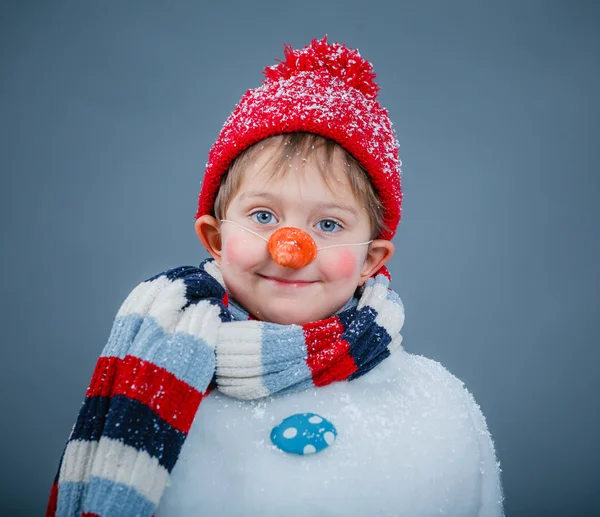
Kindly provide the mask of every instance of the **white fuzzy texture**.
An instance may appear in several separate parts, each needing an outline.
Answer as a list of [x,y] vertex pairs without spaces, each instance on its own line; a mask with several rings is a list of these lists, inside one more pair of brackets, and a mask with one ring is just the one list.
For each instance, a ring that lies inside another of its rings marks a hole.
[[74,440],[68,443],[65,450],[60,469],[59,478],[59,483],[68,482],[83,482],[88,480],[89,476],[89,466],[94,456],[98,445],[97,441]]
[[136,315],[145,316],[154,302],[159,293],[173,283],[167,277],[161,276],[152,281],[143,282],[137,285],[130,293],[122,304],[116,316],[121,317],[132,315]]
[[392,353],[396,352],[401,346],[403,341],[403,337],[400,333],[391,338],[392,339],[387,348]]
[[[90,475],[102,478],[134,488],[154,504],[158,504],[163,491],[169,477],[168,471],[158,463],[157,459],[150,456],[144,451],[135,449],[117,440],[102,437],[98,444],[97,458],[93,463]],[[132,485],[132,476],[137,480],[136,484]]]
[[221,325],[219,332],[216,358],[217,362],[216,367],[217,382],[220,392],[236,398],[245,399],[260,398],[268,396],[270,392],[264,385],[262,378],[263,369],[261,352],[262,340],[262,327],[255,322],[239,321]]
[[[461,382],[437,362],[399,350],[367,374],[355,380],[256,401],[235,400],[215,391],[202,402],[157,512],[157,517],[196,517],[203,514],[224,517],[304,517],[311,515],[322,517],[388,517],[397,516],[426,517],[444,515],[454,517],[501,517],[503,497],[494,447],[481,410]],[[285,454],[270,443],[270,430],[291,414],[313,412],[331,421],[337,427],[338,435],[334,443],[324,451],[306,456]]]
[[187,333],[202,340],[212,348],[216,346],[220,323],[219,314],[221,308],[207,300],[202,300],[196,304],[188,306],[181,314],[175,328],[175,332],[180,332]]
[[204,263],[203,267],[205,271],[218,281],[223,288],[225,288],[225,284],[223,279],[222,272],[220,267],[216,261],[209,261]]
[[367,305],[372,306],[378,313],[384,301],[387,298],[389,282],[381,274],[376,281],[371,286],[367,285],[368,294],[363,295],[360,300],[357,307],[359,309]]
[[217,360],[217,375],[225,377],[233,375],[242,376],[249,376],[262,375],[262,357],[260,351],[262,344],[262,326],[256,322],[238,321],[240,322],[230,322],[220,327],[218,337]]
[[242,380],[238,378],[226,377],[220,376],[218,379],[218,385],[219,391],[232,397],[239,399],[250,400],[265,397],[269,395],[269,390],[263,385],[261,377],[254,377]]
[[186,287],[183,279],[171,280],[164,275],[151,281],[142,282],[135,287],[120,307],[116,317],[122,317],[135,315],[142,317],[150,316],[156,320],[166,334],[173,331],[181,315],[181,309],[187,304]]
[[182,308],[187,304],[186,291],[186,287],[183,279],[178,279],[171,281],[161,291],[160,296],[157,296],[154,302],[149,308],[148,315],[154,318],[166,333],[172,333],[180,319]]
[[[158,503],[169,476],[167,470],[159,464],[157,459],[152,457],[146,453],[124,444],[120,441],[103,437],[100,441],[92,441],[78,440],[69,442],[66,448],[61,467],[59,478],[60,483],[69,482],[87,482],[90,476],[95,476],[126,485],[131,486],[155,504]],[[134,485],[131,481],[133,475],[140,481]]]
[[375,319],[375,322],[386,330],[390,336],[395,337],[399,334],[403,326],[405,318],[404,309],[401,304],[393,303],[387,303],[381,305],[378,309],[378,313]]

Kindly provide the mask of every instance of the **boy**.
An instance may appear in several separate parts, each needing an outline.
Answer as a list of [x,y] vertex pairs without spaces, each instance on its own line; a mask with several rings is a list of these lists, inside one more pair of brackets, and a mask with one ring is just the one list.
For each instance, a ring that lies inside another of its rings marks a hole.
[[355,516],[502,515],[502,495],[494,448],[481,411],[461,382],[436,362],[406,353],[401,347],[404,316],[401,300],[389,287],[389,274],[385,266],[394,253],[392,238],[400,219],[401,195],[398,145],[386,111],[378,105],[372,67],[355,51],[322,39],[299,51],[286,48],[286,60],[266,70],[265,85],[247,92],[225,124],[209,156],[194,228],[212,258],[199,266],[171,269],[137,286],[119,310],[109,340],[99,360],[78,419],[64,453],[47,515],[128,516],[225,516],[334,515]]

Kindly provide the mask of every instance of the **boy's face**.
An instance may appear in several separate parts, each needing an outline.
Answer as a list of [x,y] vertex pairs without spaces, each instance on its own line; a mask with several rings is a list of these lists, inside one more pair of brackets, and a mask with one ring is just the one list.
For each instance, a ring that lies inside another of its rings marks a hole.
[[342,246],[320,251],[312,262],[298,270],[277,265],[271,256],[264,240],[238,226],[243,226],[267,238],[277,229],[287,226],[302,229],[312,237],[319,248],[332,245],[360,243],[370,240],[371,226],[367,212],[355,198],[347,181],[341,158],[336,155],[333,162],[334,172],[331,190],[326,184],[318,168],[319,152],[314,152],[306,160],[296,156],[283,166],[289,169],[271,179],[273,163],[267,163],[272,151],[266,147],[257,154],[251,166],[244,173],[241,186],[227,208],[225,218],[238,224],[223,223],[220,227],[220,263],[224,281],[233,298],[257,319],[282,324],[301,324],[326,318],[336,313],[353,295],[356,288],[364,282],[366,269],[373,266],[373,260],[369,258],[370,246]]

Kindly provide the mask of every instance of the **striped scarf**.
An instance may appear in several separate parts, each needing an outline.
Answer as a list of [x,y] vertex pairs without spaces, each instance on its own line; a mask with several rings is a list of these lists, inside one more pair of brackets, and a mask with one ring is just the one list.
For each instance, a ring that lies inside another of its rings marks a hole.
[[63,454],[47,508],[47,517],[150,517],[155,511],[202,399],[213,387],[230,396],[242,399],[254,399],[353,379],[364,375],[400,346],[404,313],[400,298],[388,287],[389,279],[383,275],[370,278],[360,290],[357,302],[328,319],[301,325],[283,325],[252,320],[237,306],[230,304],[218,265],[210,258],[197,267],[179,267],[157,275],[138,285],[128,296],[118,311],[107,343],[97,363],[76,422]]

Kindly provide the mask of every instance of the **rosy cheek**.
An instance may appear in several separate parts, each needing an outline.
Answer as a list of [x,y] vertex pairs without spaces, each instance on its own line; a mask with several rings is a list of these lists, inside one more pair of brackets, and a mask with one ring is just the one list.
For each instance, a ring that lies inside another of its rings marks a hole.
[[238,236],[233,235],[226,238],[223,247],[223,260],[227,263],[238,263],[243,255],[243,244]]
[[266,252],[266,243],[253,236],[241,235],[233,234],[224,239],[223,246],[223,260],[227,265],[231,265],[239,267],[243,267],[261,258]]
[[357,257],[353,253],[348,250],[339,250],[332,259],[331,265],[337,276],[347,278],[353,278],[357,273],[358,264],[357,261]]

